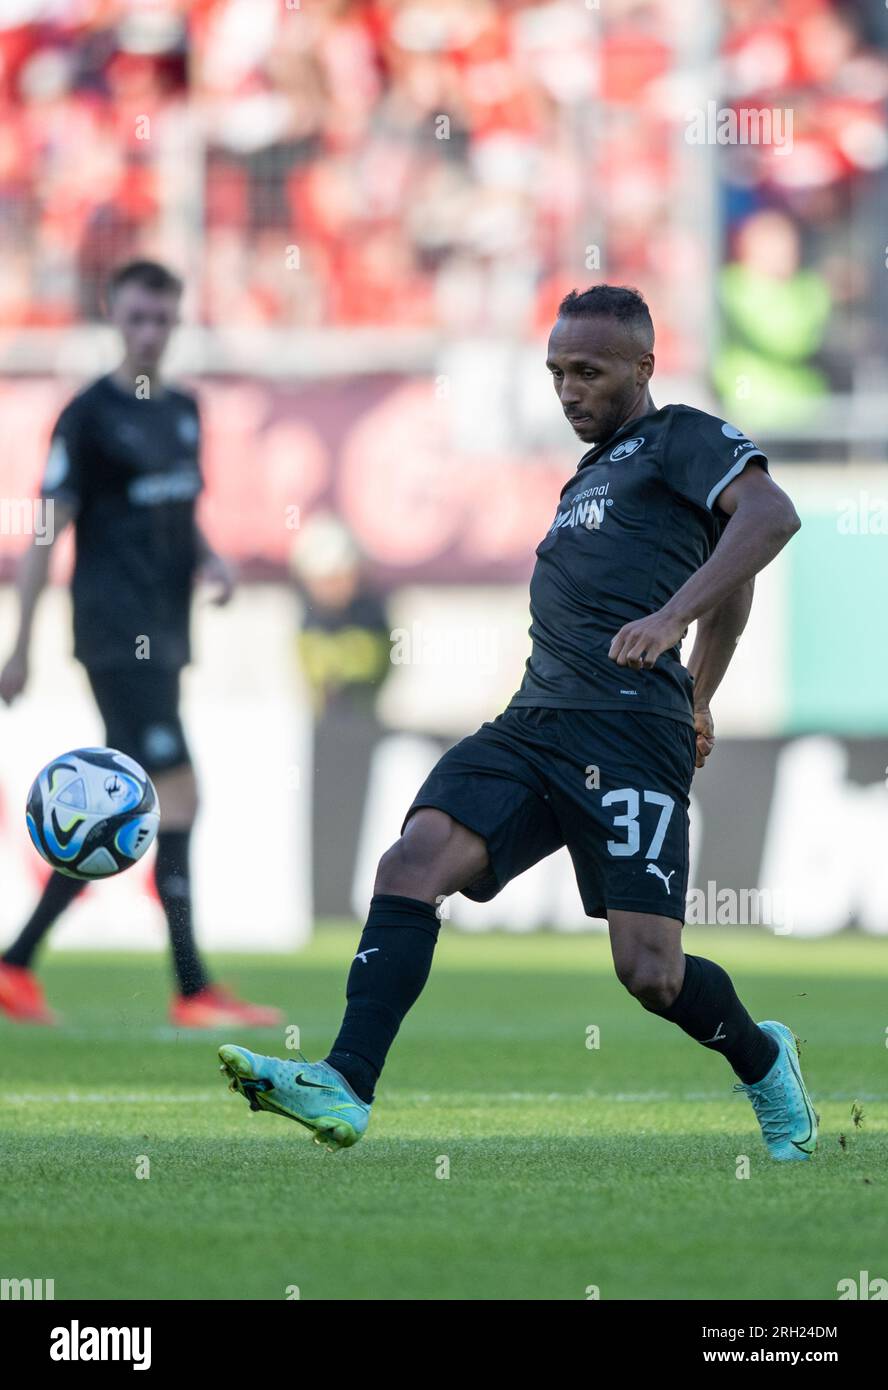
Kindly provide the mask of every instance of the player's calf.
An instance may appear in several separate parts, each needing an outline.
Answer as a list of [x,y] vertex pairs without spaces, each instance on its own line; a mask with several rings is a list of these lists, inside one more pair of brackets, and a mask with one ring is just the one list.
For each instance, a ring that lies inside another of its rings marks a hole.
[[326,1060],[347,1079],[361,1099],[369,1103],[373,1099],[375,1085],[404,1017],[418,998],[428,978],[441,922],[434,907],[422,900],[403,895],[375,893],[357,951],[352,960],[346,986],[347,1006],[340,1030]]
[[446,896],[470,883],[486,867],[488,856],[484,840],[440,810],[424,807],[409,816],[401,838],[381,858],[368,918],[350,968],[346,989],[347,1007],[340,1030],[326,1061],[344,1076],[362,1100],[370,1102],[385,1059],[406,1014],[418,998],[428,978],[440,925],[436,905]]

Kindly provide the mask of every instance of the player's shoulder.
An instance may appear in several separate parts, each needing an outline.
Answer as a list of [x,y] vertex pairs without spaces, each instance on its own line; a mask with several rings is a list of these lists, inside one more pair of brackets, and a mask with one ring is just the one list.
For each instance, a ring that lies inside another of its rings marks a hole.
[[105,378],[97,378],[81,386],[61,407],[56,417],[52,430],[53,439],[64,438],[71,449],[77,447],[79,441],[85,441],[102,426],[97,424],[106,403]]
[[172,407],[179,409],[185,408],[196,415],[199,414],[199,404],[196,392],[186,385],[181,383],[168,383],[166,387],[166,397]]
[[105,399],[107,390],[106,386],[107,378],[103,376],[86,383],[79,388],[69,399],[60,412],[60,419],[80,419],[90,414],[98,404]]
[[692,432],[696,429],[719,429],[725,422],[720,419],[694,407],[681,403],[669,403],[632,423],[637,433],[639,441],[658,445],[686,432]]
[[723,418],[684,403],[671,403],[663,408],[662,414],[672,423],[694,427],[714,427],[718,428],[727,423]]
[[668,427],[667,437],[671,445],[680,444],[690,439],[707,442],[710,446],[720,449],[734,450],[741,443],[759,452],[751,439],[743,428],[723,417],[683,403],[676,403],[664,407],[665,423]]

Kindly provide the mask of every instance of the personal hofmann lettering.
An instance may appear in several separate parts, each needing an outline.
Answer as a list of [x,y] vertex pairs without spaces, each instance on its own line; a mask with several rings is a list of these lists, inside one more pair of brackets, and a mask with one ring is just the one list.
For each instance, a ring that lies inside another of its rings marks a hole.
[[604,507],[611,501],[607,497],[610,481],[603,484],[588,488],[572,499],[570,507],[563,511],[559,511],[550,529],[550,533],[563,526],[586,525],[584,526],[600,525],[604,518]]

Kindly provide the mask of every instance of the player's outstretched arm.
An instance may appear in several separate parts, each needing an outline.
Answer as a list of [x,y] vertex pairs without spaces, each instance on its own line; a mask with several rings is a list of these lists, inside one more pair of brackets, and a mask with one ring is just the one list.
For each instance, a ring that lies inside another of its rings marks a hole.
[[38,601],[47,581],[51,552],[59,536],[75,515],[76,507],[56,500],[52,504],[53,525],[51,537],[35,537],[20,559],[16,575],[16,588],[19,606],[19,618],[17,636],[13,649],[0,675],[0,698],[9,705],[23,691],[28,675],[28,659],[33,621]]
[[689,625],[708,611],[716,608],[769,564],[802,525],[790,499],[758,465],[751,463],[721,493],[716,504],[731,518],[710,558],[657,613],[623,626],[613,639],[608,655],[620,665],[640,669],[651,668],[659,656],[677,644]]
[[718,606],[702,614],[698,620],[694,645],[687,667],[694,680],[694,716],[697,735],[696,767],[701,768],[714,747],[715,735],[710,703],[727,670],[749,616],[754,592],[754,579],[750,579]]

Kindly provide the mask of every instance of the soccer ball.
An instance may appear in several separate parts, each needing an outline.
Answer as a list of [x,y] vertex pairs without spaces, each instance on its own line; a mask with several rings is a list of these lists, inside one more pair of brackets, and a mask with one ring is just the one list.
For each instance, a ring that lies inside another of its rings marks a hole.
[[44,860],[61,873],[80,880],[89,881],[114,875],[132,866],[153,843],[160,822],[156,790],[144,769],[132,758],[111,748],[79,748],[53,759],[35,778],[27,799],[26,820],[31,840]]

